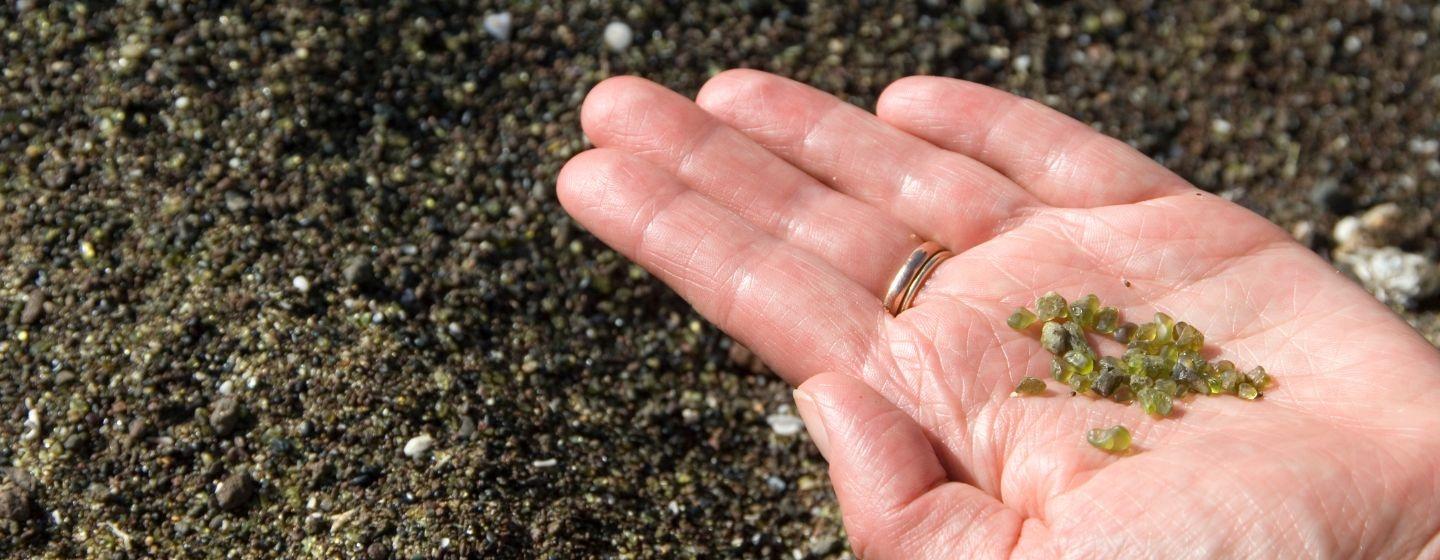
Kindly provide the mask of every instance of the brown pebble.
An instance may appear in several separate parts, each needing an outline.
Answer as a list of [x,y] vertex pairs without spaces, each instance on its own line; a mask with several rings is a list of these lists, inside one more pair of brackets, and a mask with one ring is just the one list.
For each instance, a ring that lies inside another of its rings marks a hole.
[[20,318],[21,324],[30,325],[37,323],[42,316],[44,311],[45,298],[44,293],[38,290],[34,290],[29,293],[27,302],[22,311]]
[[238,511],[247,505],[255,495],[257,483],[247,472],[241,472],[232,475],[220,483],[216,488],[215,495],[218,505],[222,510],[230,512]]

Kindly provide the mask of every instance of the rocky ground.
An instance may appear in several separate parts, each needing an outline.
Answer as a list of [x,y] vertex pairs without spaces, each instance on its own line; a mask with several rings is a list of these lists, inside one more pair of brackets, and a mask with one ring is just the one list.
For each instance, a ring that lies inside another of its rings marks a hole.
[[586,90],[608,75],[640,74],[690,94],[720,69],[746,65],[789,75],[869,107],[885,83],[916,72],[964,77],[1030,95],[1126,140],[1197,183],[1266,215],[1359,277],[1434,341],[1440,341],[1435,261],[1440,241],[1440,9],[1423,2],[1098,3],[829,3],[389,2],[385,8],[315,8],[310,2],[70,3],[6,0],[0,7],[0,471],[0,555],[54,557],[560,557],[663,556],[826,557],[849,554],[822,462],[788,412],[789,391],[657,282],[578,228],[554,201],[554,176],[567,157],[586,148],[576,112]]

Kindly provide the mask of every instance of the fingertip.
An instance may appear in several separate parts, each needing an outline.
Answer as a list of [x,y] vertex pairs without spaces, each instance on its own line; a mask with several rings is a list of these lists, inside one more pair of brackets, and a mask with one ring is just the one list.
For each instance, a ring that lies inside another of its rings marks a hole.
[[765,97],[765,90],[774,86],[771,80],[774,76],[764,72],[748,69],[732,69],[721,72],[707,80],[698,93],[696,100],[697,105],[716,115],[731,113],[746,100],[754,101]]
[[634,76],[617,76],[603,80],[592,88],[582,104],[580,117],[582,128],[588,136],[598,143],[608,136],[608,131],[615,129],[615,125],[637,118],[643,118],[643,110],[657,94],[656,90],[664,90],[664,88],[646,79]]

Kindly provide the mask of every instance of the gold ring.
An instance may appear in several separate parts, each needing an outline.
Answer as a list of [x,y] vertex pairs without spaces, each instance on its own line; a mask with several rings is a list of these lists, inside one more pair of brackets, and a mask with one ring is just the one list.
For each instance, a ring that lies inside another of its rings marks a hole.
[[919,272],[938,254],[945,251],[943,247],[936,242],[926,241],[913,250],[899,268],[889,284],[883,302],[886,311],[893,315],[897,315],[903,309],[901,305],[909,292]]
[[945,250],[934,255],[920,268],[915,277],[907,287],[906,291],[896,314],[912,307],[913,303],[925,281],[928,279],[941,262],[953,256],[952,252]]

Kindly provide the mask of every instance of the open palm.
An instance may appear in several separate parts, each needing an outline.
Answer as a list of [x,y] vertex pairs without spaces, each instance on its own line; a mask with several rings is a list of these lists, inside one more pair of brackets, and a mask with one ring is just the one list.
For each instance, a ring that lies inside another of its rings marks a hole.
[[[752,349],[798,390],[797,404],[828,461],[854,548],[866,557],[992,557],[1018,554],[1098,556],[1435,556],[1440,550],[1440,354],[1387,309],[1261,217],[1195,188],[1126,145],[1032,101],[959,80],[914,77],[896,82],[879,100],[878,117],[806,86],[761,72],[732,70],[710,80],[695,102],[639,78],[611,78],[590,92],[581,115],[586,132],[599,148],[577,155],[560,174],[559,194],[565,207],[596,235],[667,282],[709,319]],[[1070,297],[1093,293],[1137,323],[1160,310],[1194,324],[1208,336],[1207,357],[1266,367],[1278,382],[1263,399],[1201,398],[1178,404],[1171,419],[1150,419],[1138,407],[1078,396],[1053,381],[1046,397],[1011,399],[1007,395],[1023,375],[1048,378],[1049,359],[1033,336],[1006,328],[1009,312],[1052,289]],[[915,307],[893,318],[882,309],[880,292],[919,238],[934,240],[956,252],[922,288]],[[1131,428],[1140,452],[1119,458],[1085,445],[1085,430],[1119,423]]]

